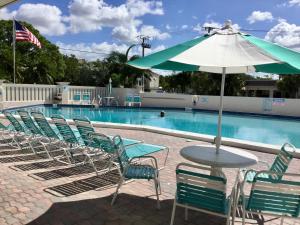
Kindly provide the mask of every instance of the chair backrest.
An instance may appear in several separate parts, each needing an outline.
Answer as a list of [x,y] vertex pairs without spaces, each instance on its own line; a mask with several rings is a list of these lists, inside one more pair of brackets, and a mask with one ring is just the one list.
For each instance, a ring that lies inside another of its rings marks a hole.
[[26,133],[26,130],[25,129],[21,124],[13,115],[13,114],[7,111],[5,111],[4,114],[9,121],[12,125],[15,131],[20,132]]
[[120,167],[121,172],[123,172],[129,164],[129,160],[130,158],[127,154],[126,150],[124,146],[122,138],[118,135],[117,135],[113,138],[113,142],[115,146],[116,150],[116,156],[117,156]]
[[176,199],[178,203],[195,207],[211,211],[213,212],[225,214],[226,208],[226,179],[224,174],[223,177],[213,176],[203,173],[203,170],[206,170],[211,173],[211,169],[207,167],[197,166],[184,163],[179,163],[176,169],[176,174],[177,186]]
[[90,139],[92,143],[91,144],[93,147],[102,149],[104,151],[109,154],[115,154],[116,152],[116,147],[110,137],[107,136],[103,134],[97,133],[90,133]]
[[285,149],[287,148],[285,147],[292,146],[288,144],[284,144],[279,152],[270,168],[270,171],[275,173],[273,176],[273,178],[279,178],[280,179],[282,177],[277,177],[276,174],[276,173],[280,173],[281,174],[285,173],[288,168],[288,167],[290,163],[293,158],[293,155]]
[[129,95],[127,95],[125,101],[128,102],[133,102],[133,96]]
[[38,125],[39,127],[48,138],[59,139],[60,139],[57,134],[53,129],[47,120],[42,112],[31,112],[31,114],[35,121]]
[[80,101],[81,99],[81,93],[79,92],[75,92],[73,96],[73,101]]
[[91,99],[90,100],[91,96],[90,92],[84,92],[82,95],[82,100],[85,101],[90,101]]
[[51,118],[56,126],[60,134],[66,143],[67,142],[73,144],[79,144],[79,142],[76,136],[71,128],[65,119],[65,118],[59,115],[52,115]]
[[134,96],[133,98],[133,102],[136,103],[140,103],[141,101],[141,97],[139,96]]
[[8,126],[7,128],[0,120],[0,130],[8,130]]
[[23,110],[19,110],[17,111],[20,116],[21,120],[22,120],[26,127],[32,134],[37,135],[43,135],[42,131],[40,130],[34,122],[30,115],[28,111]]
[[[258,175],[265,173],[269,173],[270,176],[275,175],[275,172],[265,171],[260,172],[255,175],[251,191],[246,209],[253,211],[260,211],[263,213],[269,213],[278,214],[295,217],[298,217],[300,212],[300,181],[299,183],[300,174],[284,174],[284,177],[289,176],[297,177],[299,181],[294,181],[282,179],[276,179],[264,178]],[[283,174],[276,174],[278,176],[283,176]]]
[[89,119],[87,118],[76,118],[74,119],[75,125],[80,134],[81,138],[86,146],[93,147],[97,147],[93,141],[91,139],[91,134],[94,133],[95,133],[95,131]]

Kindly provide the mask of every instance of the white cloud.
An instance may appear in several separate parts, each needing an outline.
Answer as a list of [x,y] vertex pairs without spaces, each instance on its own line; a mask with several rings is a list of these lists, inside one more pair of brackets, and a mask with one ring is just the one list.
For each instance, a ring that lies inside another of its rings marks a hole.
[[300,51],[300,26],[299,26],[295,24],[290,24],[286,21],[282,21],[272,28],[270,30],[266,35],[265,38],[266,40],[277,43],[284,46]]
[[[151,0],[152,1],[134,0],[127,0],[127,2],[118,6],[113,6],[106,3],[102,0],[74,0],[69,3],[70,17],[70,28],[71,32],[77,33],[83,31],[94,31],[99,30],[103,27],[112,27],[114,37],[127,41],[132,41],[134,36],[139,33],[138,28],[142,23],[138,18],[143,16],[147,14],[158,15],[163,15],[164,13],[161,1],[157,1]],[[135,34],[129,34],[133,32]]]
[[272,13],[267,11],[264,12],[260,11],[253,11],[249,17],[248,16],[247,21],[251,24],[252,24],[259,21],[272,21],[274,19]]
[[288,2],[289,6],[300,6],[300,0],[291,0]]
[[169,33],[163,32],[162,32],[158,29],[151,25],[143,25],[140,30],[139,33],[142,35],[148,36],[152,39],[164,40],[169,38],[171,37]]
[[51,36],[62,35],[66,33],[66,26],[64,22],[67,19],[63,17],[61,10],[58,7],[50,5],[44,4],[33,4],[27,3],[21,5],[18,9],[11,12],[6,9],[1,9],[0,16],[1,19],[12,19],[13,15],[17,20],[25,21],[30,23],[43,34]]
[[182,25],[181,28],[183,30],[184,30],[188,29],[188,25],[184,24],[186,25]]
[[197,24],[193,27],[193,31],[200,33],[204,32],[203,31],[202,25],[199,23]]
[[192,16],[193,19],[196,20],[199,18],[196,16]]
[[[127,50],[129,47],[129,45],[123,44],[119,44],[113,43],[111,44],[107,42],[98,43],[94,43],[88,44],[84,43],[70,44],[66,44],[61,42],[57,42],[56,44],[59,48],[61,53],[68,55],[72,54],[81,59],[85,59],[88,61],[93,61],[98,59],[102,59],[108,56],[111,52],[116,51],[120,52],[125,54]],[[145,50],[145,55],[147,55],[155,52],[160,51],[165,49],[165,45],[159,45],[157,47]],[[139,48],[133,48],[130,52],[129,56],[136,55],[141,55],[141,49]],[[77,51],[72,51],[72,50],[76,50]]]
[[7,20],[11,19],[15,16],[16,12],[17,11],[10,12],[6,9],[8,8],[1,8],[0,11],[0,19]]

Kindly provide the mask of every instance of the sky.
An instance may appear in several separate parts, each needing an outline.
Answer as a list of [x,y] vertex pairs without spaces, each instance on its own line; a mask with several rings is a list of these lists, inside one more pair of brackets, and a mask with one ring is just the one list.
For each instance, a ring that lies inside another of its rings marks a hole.
[[[29,22],[53,43],[59,46],[62,53],[67,54],[73,54],[80,58],[91,60],[101,59],[111,52],[116,50],[124,53],[131,44],[139,43],[138,35],[145,35],[150,37],[151,49],[146,49],[146,55],[194,38],[205,33],[203,26],[221,27],[226,20],[230,19],[236,28],[242,31],[288,47],[300,51],[300,0],[180,0],[52,0],[19,0],[18,2],[0,10],[0,19],[10,19],[14,17],[18,20]],[[132,49],[131,54],[141,54],[141,49],[137,47]]]

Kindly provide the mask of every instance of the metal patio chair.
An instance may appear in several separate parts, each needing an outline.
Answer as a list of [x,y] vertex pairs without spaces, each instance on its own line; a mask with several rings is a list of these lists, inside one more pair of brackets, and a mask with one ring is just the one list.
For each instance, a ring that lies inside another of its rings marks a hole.
[[[189,219],[188,218],[188,210],[194,210],[222,217],[227,219],[227,224],[230,224],[230,220],[231,212],[233,213],[233,222],[235,215],[235,211],[231,209],[234,207],[235,195],[235,184],[230,195],[226,198],[226,186],[227,180],[224,174],[221,174],[221,176],[215,176],[209,175],[211,172],[211,168],[202,166],[193,165],[185,163],[179,163],[176,168],[176,180],[177,186],[172,213],[170,225],[174,225],[174,221],[176,208],[177,206],[185,208],[185,220]],[[237,177],[235,183],[236,185],[238,181],[238,175]],[[207,173],[202,172],[206,171]]]
[[[269,165],[267,162],[263,161],[258,161],[259,163],[264,164],[267,168],[268,171],[272,172],[281,173],[281,174],[285,173],[288,168],[289,165],[293,158],[293,156],[292,152],[296,152],[296,148],[291,144],[289,143],[285,143],[281,148],[278,154],[272,164],[273,165]],[[257,171],[253,170],[248,171],[245,175],[246,170],[242,171],[245,177],[244,179],[249,183],[253,182],[253,180],[256,175]],[[268,172],[267,174],[260,173],[260,176],[267,178],[269,176]],[[274,177],[272,178],[276,178],[278,177]]]
[[[122,140],[120,136],[116,136],[113,138],[113,142],[116,147],[116,155],[119,163],[115,163],[117,167],[120,174],[120,179],[119,183],[117,187],[111,203],[113,205],[117,197],[119,190],[123,184],[125,180],[132,179],[136,179],[153,180],[154,182],[155,189],[157,200],[157,207],[159,210],[160,206],[159,195],[161,192],[159,177],[159,173],[157,161],[155,157],[147,155],[129,158],[127,154]],[[145,163],[145,159],[150,160],[151,164],[141,164],[141,162]]]
[[[300,174],[283,173],[279,173],[271,171],[261,171],[257,172],[253,179],[251,191],[249,196],[245,195],[244,191],[244,187],[246,180],[242,183],[241,194],[241,202],[243,213],[243,225],[245,224],[246,216],[247,213],[252,214],[274,216],[281,218],[281,225],[284,225],[284,218],[295,218],[299,219],[300,213]],[[279,177],[282,179],[274,179],[274,177]],[[285,179],[288,177],[293,178],[293,180],[289,179]],[[268,178],[265,177],[265,174],[268,174]],[[250,170],[248,173],[252,172]]]

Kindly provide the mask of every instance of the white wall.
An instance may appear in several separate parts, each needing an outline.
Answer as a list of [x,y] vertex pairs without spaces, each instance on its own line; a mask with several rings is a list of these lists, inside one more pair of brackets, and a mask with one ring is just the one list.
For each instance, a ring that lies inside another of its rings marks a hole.
[[[245,97],[234,97],[224,96],[224,111],[241,112],[264,114],[272,115],[295,116],[300,117],[300,99],[283,99],[267,98]],[[213,110],[218,110],[219,106],[219,96],[196,96],[181,94],[157,93],[142,93],[142,105],[145,107],[159,107],[180,108],[184,108],[186,107],[198,109]],[[196,101],[196,105],[193,105],[193,97]]]

